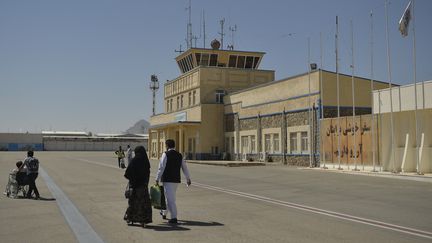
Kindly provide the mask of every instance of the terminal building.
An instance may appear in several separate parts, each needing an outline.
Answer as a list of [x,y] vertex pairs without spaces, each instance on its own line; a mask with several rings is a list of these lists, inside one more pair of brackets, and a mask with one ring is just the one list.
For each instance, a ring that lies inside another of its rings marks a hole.
[[[320,138],[320,122],[321,114],[328,118],[337,116],[337,75],[340,83],[340,116],[352,116],[352,77],[323,70],[316,70],[279,80],[275,80],[275,72],[271,70],[261,70],[259,65],[265,53],[248,51],[221,50],[215,45],[212,49],[192,48],[180,54],[176,59],[181,72],[180,76],[164,84],[165,111],[150,118],[149,143],[149,153],[151,158],[159,158],[165,149],[164,143],[165,139],[175,139],[178,150],[188,159],[207,160],[219,160],[280,161],[287,164],[309,166],[312,158],[313,167],[319,164]],[[370,80],[354,76],[356,115],[370,114],[372,102]],[[389,87],[386,82],[374,81],[374,90]]]

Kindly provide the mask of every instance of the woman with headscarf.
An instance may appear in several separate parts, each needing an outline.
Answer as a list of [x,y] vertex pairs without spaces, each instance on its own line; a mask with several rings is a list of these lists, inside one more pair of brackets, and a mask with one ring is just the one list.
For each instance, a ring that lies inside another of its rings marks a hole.
[[142,146],[137,146],[134,151],[135,152],[135,156],[131,161],[126,170],[124,175],[129,181],[129,187],[133,190],[128,200],[128,207],[124,216],[124,220],[129,224],[140,223],[144,228],[147,224],[152,222],[152,212],[151,203],[149,195],[148,187],[150,172],[150,165],[148,157],[145,148]]

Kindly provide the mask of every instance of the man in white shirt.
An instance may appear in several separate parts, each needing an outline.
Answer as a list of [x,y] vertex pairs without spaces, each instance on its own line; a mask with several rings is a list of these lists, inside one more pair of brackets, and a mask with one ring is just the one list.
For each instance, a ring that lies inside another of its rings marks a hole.
[[[175,141],[171,139],[167,139],[165,143],[167,148],[167,151],[163,153],[160,161],[156,178],[156,184],[159,184],[159,180],[163,182],[165,197],[166,197],[167,207],[168,211],[170,212],[171,218],[168,222],[171,224],[177,224],[176,192],[178,185],[181,183],[180,168],[182,169],[183,173],[187,180],[188,187],[191,183],[190,175],[185,161],[180,153],[175,150]],[[161,213],[163,218],[166,218],[166,212],[164,209]]]
[[133,152],[130,146],[131,145],[127,145],[127,151],[126,153],[128,165],[129,165],[133,157]]

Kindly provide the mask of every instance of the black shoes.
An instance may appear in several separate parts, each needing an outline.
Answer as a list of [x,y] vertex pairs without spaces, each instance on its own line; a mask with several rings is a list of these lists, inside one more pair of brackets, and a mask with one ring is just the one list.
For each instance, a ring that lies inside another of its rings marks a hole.
[[177,218],[173,218],[169,220],[168,223],[171,224],[178,224]]
[[162,215],[162,219],[166,220],[167,219],[166,214],[165,216],[161,210],[160,213],[161,217]]

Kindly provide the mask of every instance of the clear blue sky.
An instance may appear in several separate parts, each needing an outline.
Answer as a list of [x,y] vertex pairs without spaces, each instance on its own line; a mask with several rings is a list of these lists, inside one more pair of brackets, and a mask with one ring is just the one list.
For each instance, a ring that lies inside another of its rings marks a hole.
[[[0,132],[38,132],[42,130],[60,130],[117,133],[125,130],[142,118],[149,120],[152,110],[152,97],[149,88],[150,74],[158,75],[162,87],[165,80],[176,78],[180,72],[174,60],[179,45],[185,46],[188,0],[129,0],[125,1],[97,0],[1,0],[0,8]],[[206,10],[207,43],[218,36],[220,18],[226,18],[225,30],[228,35],[228,26],[236,24],[235,43],[236,49],[266,52],[260,68],[275,70],[277,80],[307,71],[307,37],[311,38],[311,61],[319,63],[319,33],[323,32],[324,48],[324,69],[335,71],[334,55],[335,15],[340,17],[340,72],[350,74],[351,52],[350,18],[354,24],[354,36],[356,76],[370,77],[370,10],[374,10],[374,60],[375,78],[384,81],[388,80],[385,38],[384,0],[312,0],[294,1],[222,0],[216,1],[192,0],[193,33],[199,35],[201,10]],[[396,84],[409,84],[413,81],[412,55],[412,31],[407,38],[402,38],[397,29],[397,23],[407,4],[408,0],[392,0],[389,6],[389,17],[392,77]],[[432,80],[432,49],[430,45],[432,41],[432,0],[417,0],[415,9],[417,46],[417,80]],[[157,94],[157,113],[163,112],[163,93],[161,88]],[[227,35],[224,42],[229,45],[231,38]],[[197,40],[198,47],[202,47],[202,40]]]

